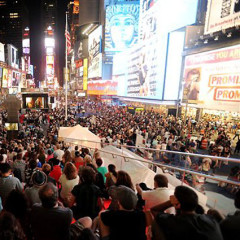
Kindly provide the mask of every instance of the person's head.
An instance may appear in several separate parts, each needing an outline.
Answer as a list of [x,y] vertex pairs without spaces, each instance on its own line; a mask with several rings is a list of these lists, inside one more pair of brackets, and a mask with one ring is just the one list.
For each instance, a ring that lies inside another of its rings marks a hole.
[[75,146],[75,151],[78,151],[78,146]]
[[19,222],[14,216],[12,213],[6,211],[2,211],[0,215],[0,239],[14,240],[15,239],[26,239],[25,235]]
[[168,180],[166,176],[161,174],[156,174],[154,178],[154,187],[156,188],[160,187],[163,188],[163,187],[167,188],[168,186]]
[[52,152],[49,148],[47,152],[49,156],[50,154],[51,156]]
[[20,219],[26,215],[29,204],[28,200],[24,192],[16,190],[12,190],[8,195],[5,201],[4,208],[6,211],[10,212],[18,219]]
[[56,144],[56,148],[59,149],[60,149],[60,144]]
[[100,167],[102,166],[103,162],[101,158],[97,158],[96,161],[97,166]]
[[109,164],[108,167],[108,171],[112,173],[115,177],[117,177],[116,166],[113,164]]
[[81,170],[80,174],[80,178],[82,183],[90,184],[94,183],[96,174],[93,168],[92,168],[88,166],[86,167],[85,167]]
[[47,163],[45,163],[44,165],[43,163],[42,170],[47,176],[51,171],[51,165]]
[[11,166],[7,163],[2,163],[0,166],[0,172],[2,176],[7,176],[11,174]]
[[237,209],[240,209],[240,191],[239,189],[235,196],[234,204]]
[[137,196],[133,190],[128,187],[124,186],[119,186],[117,189],[117,200],[119,204],[120,210],[131,210],[135,209],[138,200]]
[[92,163],[92,159],[90,155],[85,155],[84,160],[86,163],[87,164],[91,164]]
[[212,216],[219,224],[224,218],[224,216],[218,211],[214,209],[210,209],[206,212],[208,213],[206,214]]
[[77,170],[77,169],[73,163],[69,162],[67,162],[64,168],[64,171],[63,172],[68,180],[72,180],[76,178],[78,173]]
[[32,182],[34,186],[39,187],[44,186],[42,185],[46,184],[47,180],[47,175],[42,171],[39,170],[35,171],[32,175]]
[[17,160],[21,160],[22,158],[22,153],[18,153],[17,156]]
[[37,161],[35,159],[31,159],[29,162],[29,168],[34,169],[37,167]]
[[189,211],[187,212],[194,211],[195,211],[198,205],[198,197],[196,193],[191,189],[185,186],[177,186],[175,189],[175,190],[174,194],[180,204],[180,210],[185,211]]
[[132,189],[134,189],[131,178],[127,172],[123,171],[118,171],[116,184],[117,186],[122,185],[126,186]]
[[56,186],[55,186],[51,183],[47,183],[46,185],[42,186],[39,190],[39,197],[42,203],[42,206],[45,208],[52,208],[57,204],[58,198],[58,190]]

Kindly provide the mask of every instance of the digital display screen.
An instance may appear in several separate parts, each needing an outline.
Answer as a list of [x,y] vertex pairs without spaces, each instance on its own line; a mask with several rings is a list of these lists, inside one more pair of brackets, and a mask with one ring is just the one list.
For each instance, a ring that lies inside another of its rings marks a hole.
[[133,2],[130,3],[124,2],[121,4],[111,5],[106,7],[106,16],[105,39],[105,52],[110,54],[116,52],[120,52],[135,45],[138,41],[138,33],[139,13],[140,7],[138,2],[135,3]]
[[17,131],[18,129],[18,123],[5,123],[5,127],[7,131],[14,131],[12,130]]
[[[183,0],[173,1],[157,0],[153,1],[145,0],[140,0],[139,35],[137,43],[135,46],[128,45],[130,49],[125,48],[124,52],[116,54],[113,59],[113,79],[118,81],[118,96],[135,97],[163,100],[165,95],[166,99],[174,98],[175,99],[178,94],[179,84],[174,84],[169,88],[169,84],[166,84],[168,90],[174,87],[174,94],[169,94],[165,91],[164,86],[168,78],[175,77],[168,72],[166,73],[167,68],[166,63],[173,67],[175,66],[178,68],[176,72],[179,72],[182,60],[181,54],[179,55],[179,51],[182,52],[181,46],[183,45],[182,34],[169,37],[169,33],[190,24],[195,23],[198,0]],[[169,62],[166,61],[166,56],[168,51],[172,52],[170,48],[169,48],[174,39],[180,40],[177,51],[177,62],[169,58]],[[124,35],[118,34],[118,40],[119,42],[123,41]],[[179,82],[179,78],[173,80]]]
[[42,109],[40,108],[45,108],[44,101],[44,97],[26,97],[26,108],[32,109],[35,108]]

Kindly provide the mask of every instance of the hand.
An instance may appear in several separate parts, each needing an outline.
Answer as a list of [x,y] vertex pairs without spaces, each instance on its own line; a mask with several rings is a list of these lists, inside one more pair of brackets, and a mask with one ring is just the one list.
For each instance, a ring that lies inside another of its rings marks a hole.
[[170,201],[173,206],[177,209],[181,208],[180,207],[180,204],[177,198],[173,195],[170,196]]

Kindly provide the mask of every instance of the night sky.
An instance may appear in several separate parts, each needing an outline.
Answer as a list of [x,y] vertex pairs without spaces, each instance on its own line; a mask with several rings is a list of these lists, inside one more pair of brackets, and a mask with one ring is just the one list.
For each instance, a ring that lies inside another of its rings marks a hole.
[[[43,34],[42,30],[40,32],[41,26],[41,11],[40,13],[41,6],[41,2],[45,0],[26,0],[26,6],[29,10],[29,17],[31,49],[30,48],[31,54],[31,64],[36,65],[35,74],[35,79],[40,80],[40,81],[44,79],[44,73],[42,68],[41,70],[41,64],[43,56],[42,53],[44,49]],[[56,69],[56,74],[59,69],[59,78],[61,84],[63,80],[63,75],[62,70],[64,66],[65,62],[65,57],[64,53],[65,49],[65,40],[64,36],[65,24],[65,14],[67,7],[68,0],[57,0],[57,19],[55,36],[56,40],[56,57],[57,61],[58,69]]]

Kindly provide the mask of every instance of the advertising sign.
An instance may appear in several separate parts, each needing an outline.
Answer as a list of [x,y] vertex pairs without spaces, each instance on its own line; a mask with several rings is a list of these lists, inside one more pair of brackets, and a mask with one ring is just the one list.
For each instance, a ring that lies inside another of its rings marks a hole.
[[12,87],[18,87],[20,83],[21,75],[20,73],[16,71],[12,71]]
[[[193,24],[196,20],[196,16],[198,0],[182,0],[164,1],[166,0],[151,1],[141,0],[140,4],[139,39],[137,45],[123,52],[115,55],[113,62],[113,78],[119,82],[118,89],[118,95],[130,97],[139,97],[153,99],[164,100],[163,91],[166,75],[168,79],[175,76],[169,74],[165,75],[165,70],[167,69],[166,56],[169,47],[172,41],[168,36],[170,32],[183,27],[189,24]],[[181,54],[184,37],[181,36],[177,37],[180,42],[178,45],[180,51],[180,55],[178,51],[177,63],[169,58],[169,63],[173,64],[172,69],[176,63],[178,70],[181,69],[181,63],[182,59]],[[176,98],[178,94],[178,84],[174,84],[170,87],[174,88],[174,94],[168,94],[165,92],[165,99]],[[175,80],[179,82],[179,78]]]
[[12,45],[8,44],[8,63],[11,67],[16,68],[18,68],[18,52],[17,48],[16,48]]
[[88,73],[88,78],[100,78],[102,75],[102,55],[101,53],[99,54],[90,61],[89,60]]
[[240,45],[236,45],[236,46],[225,48],[203,53],[187,56],[185,60],[185,67],[184,78],[185,82],[183,92],[183,101],[197,104],[205,108],[232,111],[240,111]]
[[8,69],[4,68],[3,67],[2,80],[2,88],[8,88],[8,79],[9,81]]
[[112,5],[107,6],[106,11],[105,39],[105,52],[111,53],[124,51],[124,50],[133,46],[137,43],[138,39],[138,34],[139,12],[140,7],[138,2],[131,2],[123,1],[123,3]]
[[88,84],[88,94],[93,95],[117,95],[117,89],[118,83],[117,81],[107,80],[99,80],[95,81],[89,81]]
[[5,57],[4,44],[0,43],[0,61],[5,62]]
[[91,34],[89,34],[88,43],[89,59],[89,63],[94,58],[100,53],[101,53],[101,46],[102,30],[102,26],[99,26],[98,28],[94,30]]
[[2,80],[3,68],[0,67],[0,86],[2,86]]
[[205,28],[205,34],[209,34],[212,33],[236,26],[240,25],[240,1],[238,0],[209,0],[208,2],[208,6],[206,15]]
[[87,90],[88,84],[88,59],[84,59],[83,64],[83,90]]

